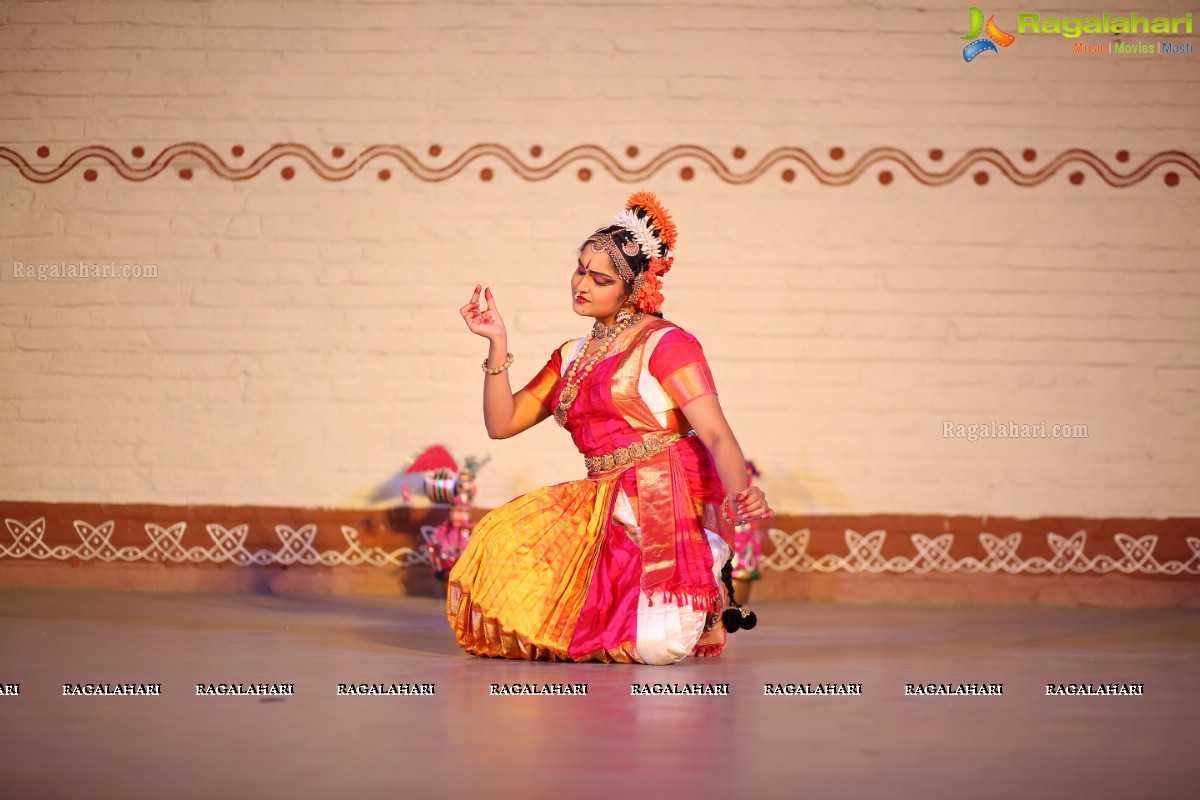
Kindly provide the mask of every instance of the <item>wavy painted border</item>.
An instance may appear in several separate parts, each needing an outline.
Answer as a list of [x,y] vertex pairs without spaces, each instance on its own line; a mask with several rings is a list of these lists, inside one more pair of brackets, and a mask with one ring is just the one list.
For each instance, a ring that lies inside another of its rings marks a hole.
[[[1160,151],[1124,172],[1091,150],[1076,148],[1065,149],[1038,167],[1022,170],[1016,161],[1031,164],[1039,159],[1036,150],[1026,147],[1016,159],[993,147],[972,148],[937,170],[945,156],[941,149],[929,149],[922,159],[896,147],[876,147],[865,151],[843,169],[826,168],[808,149],[777,146],[743,169],[737,169],[748,155],[745,147],[732,148],[729,164],[711,148],[680,143],[644,159],[636,146],[625,147],[624,159],[595,144],[576,145],[551,158],[537,144],[528,149],[528,162],[511,148],[495,143],[474,144],[452,158],[437,144],[428,147],[424,158],[411,149],[400,145],[370,145],[351,157],[343,147],[331,147],[329,162],[309,145],[279,142],[250,158],[240,144],[230,147],[229,161],[209,145],[194,141],[169,145],[151,159],[140,146],[131,148],[131,160],[106,145],[87,145],[71,151],[56,166],[40,170],[13,148],[0,146],[0,161],[10,163],[27,182],[45,184],[63,179],[90,162],[101,162],[126,181],[143,182],[172,169],[179,179],[190,180],[198,166],[207,167],[214,176],[231,181],[247,181],[264,175],[276,162],[283,162],[277,177],[288,181],[296,176],[295,162],[303,162],[322,181],[341,182],[365,172],[387,182],[397,166],[419,181],[437,183],[462,175],[477,162],[482,162],[476,178],[486,182],[495,177],[494,165],[502,165],[523,181],[544,181],[575,168],[575,178],[587,182],[598,169],[623,182],[642,182],[673,169],[681,180],[692,180],[702,168],[726,184],[741,185],[769,178],[792,183],[803,169],[821,186],[843,186],[872,178],[885,187],[903,173],[922,185],[938,188],[968,178],[982,187],[995,175],[1023,188],[1046,184],[1063,171],[1074,186],[1085,182],[1089,173],[1115,189],[1143,183],[1163,168],[1162,181],[1167,188],[1179,185],[1183,173],[1200,180],[1200,161],[1181,150]],[[836,146],[827,152],[829,162],[842,162],[848,157],[844,149]],[[1127,149],[1116,152],[1115,161],[1124,167],[1131,159]],[[84,180],[95,181],[101,174],[89,165],[82,172]],[[50,147],[43,145],[36,150],[38,160],[50,159]]]

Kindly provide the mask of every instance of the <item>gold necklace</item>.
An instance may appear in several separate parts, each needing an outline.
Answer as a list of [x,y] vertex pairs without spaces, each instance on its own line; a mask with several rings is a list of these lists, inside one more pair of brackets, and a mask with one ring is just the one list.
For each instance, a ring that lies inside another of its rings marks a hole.
[[615,318],[613,325],[608,327],[604,326],[597,320],[594,324],[592,329],[596,339],[603,339],[610,336],[614,336],[620,329],[620,324],[631,317],[633,313],[629,310],[630,306],[626,306],[619,311]]
[[579,367],[584,358],[588,348],[594,339],[594,333],[589,332],[579,356],[572,364],[566,377],[566,384],[559,398],[558,405],[554,412],[556,423],[561,427],[565,427],[568,409],[578,395],[580,386],[594,367],[605,355],[613,342],[617,339],[619,334],[640,320],[643,315],[640,311],[612,328],[612,333],[606,337],[599,351],[588,362],[580,374]]

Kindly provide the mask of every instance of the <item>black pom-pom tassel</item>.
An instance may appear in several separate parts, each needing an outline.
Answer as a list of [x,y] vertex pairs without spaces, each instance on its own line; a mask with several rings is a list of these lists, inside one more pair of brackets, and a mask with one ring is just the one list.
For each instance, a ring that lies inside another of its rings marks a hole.
[[731,633],[742,629],[749,630],[754,628],[758,622],[755,613],[742,608],[734,599],[735,592],[732,580],[732,559],[728,559],[723,566],[721,574],[722,582],[726,589],[728,601],[732,605],[721,613],[721,620],[726,631]]

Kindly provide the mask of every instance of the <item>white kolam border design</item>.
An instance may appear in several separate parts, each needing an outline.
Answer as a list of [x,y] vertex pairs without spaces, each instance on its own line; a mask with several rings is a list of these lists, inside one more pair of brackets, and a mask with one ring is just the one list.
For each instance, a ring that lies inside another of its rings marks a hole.
[[[933,537],[918,533],[909,536],[917,555],[886,557],[881,553],[888,533],[880,529],[862,535],[848,528],[845,532],[847,555],[827,554],[815,557],[808,552],[811,534],[808,528],[792,533],[772,528],[766,532],[775,549],[760,561],[764,569],[810,573],[991,573],[1028,574],[1106,573],[1177,575],[1200,575],[1200,537],[1185,537],[1191,552],[1189,559],[1159,561],[1154,555],[1159,535],[1133,536],[1122,532],[1114,535],[1121,556],[1086,555],[1087,531],[1080,530],[1068,537],[1047,533],[1051,556],[1022,558],[1018,551],[1023,536],[1019,531],[1003,536],[980,532],[979,540],[986,556],[955,558],[950,554],[955,535],[946,533]],[[27,525],[13,518],[4,519],[14,542],[0,545],[0,557],[21,559],[232,564],[236,566],[262,566],[273,565],[406,567],[431,564],[428,547],[387,549],[363,545],[357,528],[341,525],[345,548],[320,551],[313,547],[318,527],[311,523],[296,529],[286,525],[275,525],[281,548],[252,551],[245,546],[250,527],[245,524],[227,528],[217,524],[206,525],[211,545],[184,547],[181,542],[188,523],[182,521],[165,528],[155,523],[144,523],[149,542],[146,546],[115,546],[110,542],[116,525],[111,519],[97,526],[76,519],[73,524],[81,541],[78,546],[45,544],[46,522],[43,516]],[[429,544],[435,526],[420,526],[424,543]]]
[[[340,526],[346,545],[344,549],[319,551],[313,546],[318,527],[311,523],[296,529],[286,525],[274,526],[282,546],[278,550],[264,549],[252,551],[245,546],[250,527],[245,524],[227,528],[217,524],[207,524],[206,529],[212,541],[212,545],[184,547],[181,542],[188,523],[182,521],[165,528],[155,523],[145,523],[145,529],[150,541],[146,546],[115,546],[111,542],[116,523],[111,520],[95,526],[81,520],[74,520],[74,528],[82,540],[78,546],[60,545],[52,546],[45,543],[46,520],[42,516],[29,525],[8,517],[5,523],[14,540],[12,544],[0,545],[0,557],[115,562],[227,563],[237,566],[263,566],[272,565],[409,567],[418,564],[432,564],[427,549],[403,547],[390,551],[362,544],[358,530],[350,526]],[[422,526],[422,537],[428,542],[434,526]]]
[[1023,558],[1017,553],[1023,534],[1016,532],[1003,536],[980,532],[979,541],[986,554],[982,559],[969,556],[957,559],[950,554],[955,535],[946,533],[933,537],[918,533],[909,535],[917,555],[885,557],[882,553],[887,531],[876,530],[864,535],[848,529],[844,532],[848,555],[827,554],[815,558],[808,553],[811,533],[807,528],[791,534],[778,529],[767,529],[775,551],[762,557],[762,566],[771,570],[822,573],[842,571],[852,573],[973,573],[1044,574],[1089,573],[1160,574],[1165,575],[1200,574],[1200,537],[1185,537],[1191,552],[1187,561],[1169,560],[1161,562],[1154,557],[1159,535],[1151,534],[1137,537],[1124,533],[1116,533],[1113,538],[1121,551],[1119,558],[1101,554],[1089,557],[1086,553],[1087,531],[1080,530],[1068,537],[1051,532],[1046,535],[1052,553],[1049,558],[1038,556]]

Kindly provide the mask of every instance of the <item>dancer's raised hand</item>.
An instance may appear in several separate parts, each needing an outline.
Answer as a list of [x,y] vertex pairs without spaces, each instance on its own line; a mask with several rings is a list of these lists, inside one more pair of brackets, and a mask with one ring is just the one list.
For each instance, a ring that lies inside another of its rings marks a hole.
[[[474,333],[491,341],[502,337],[506,338],[506,329],[493,296],[490,288],[483,289],[482,285],[477,285],[469,303],[463,306],[460,311],[469,329]],[[481,290],[484,294],[487,307],[482,309],[479,302]]]

